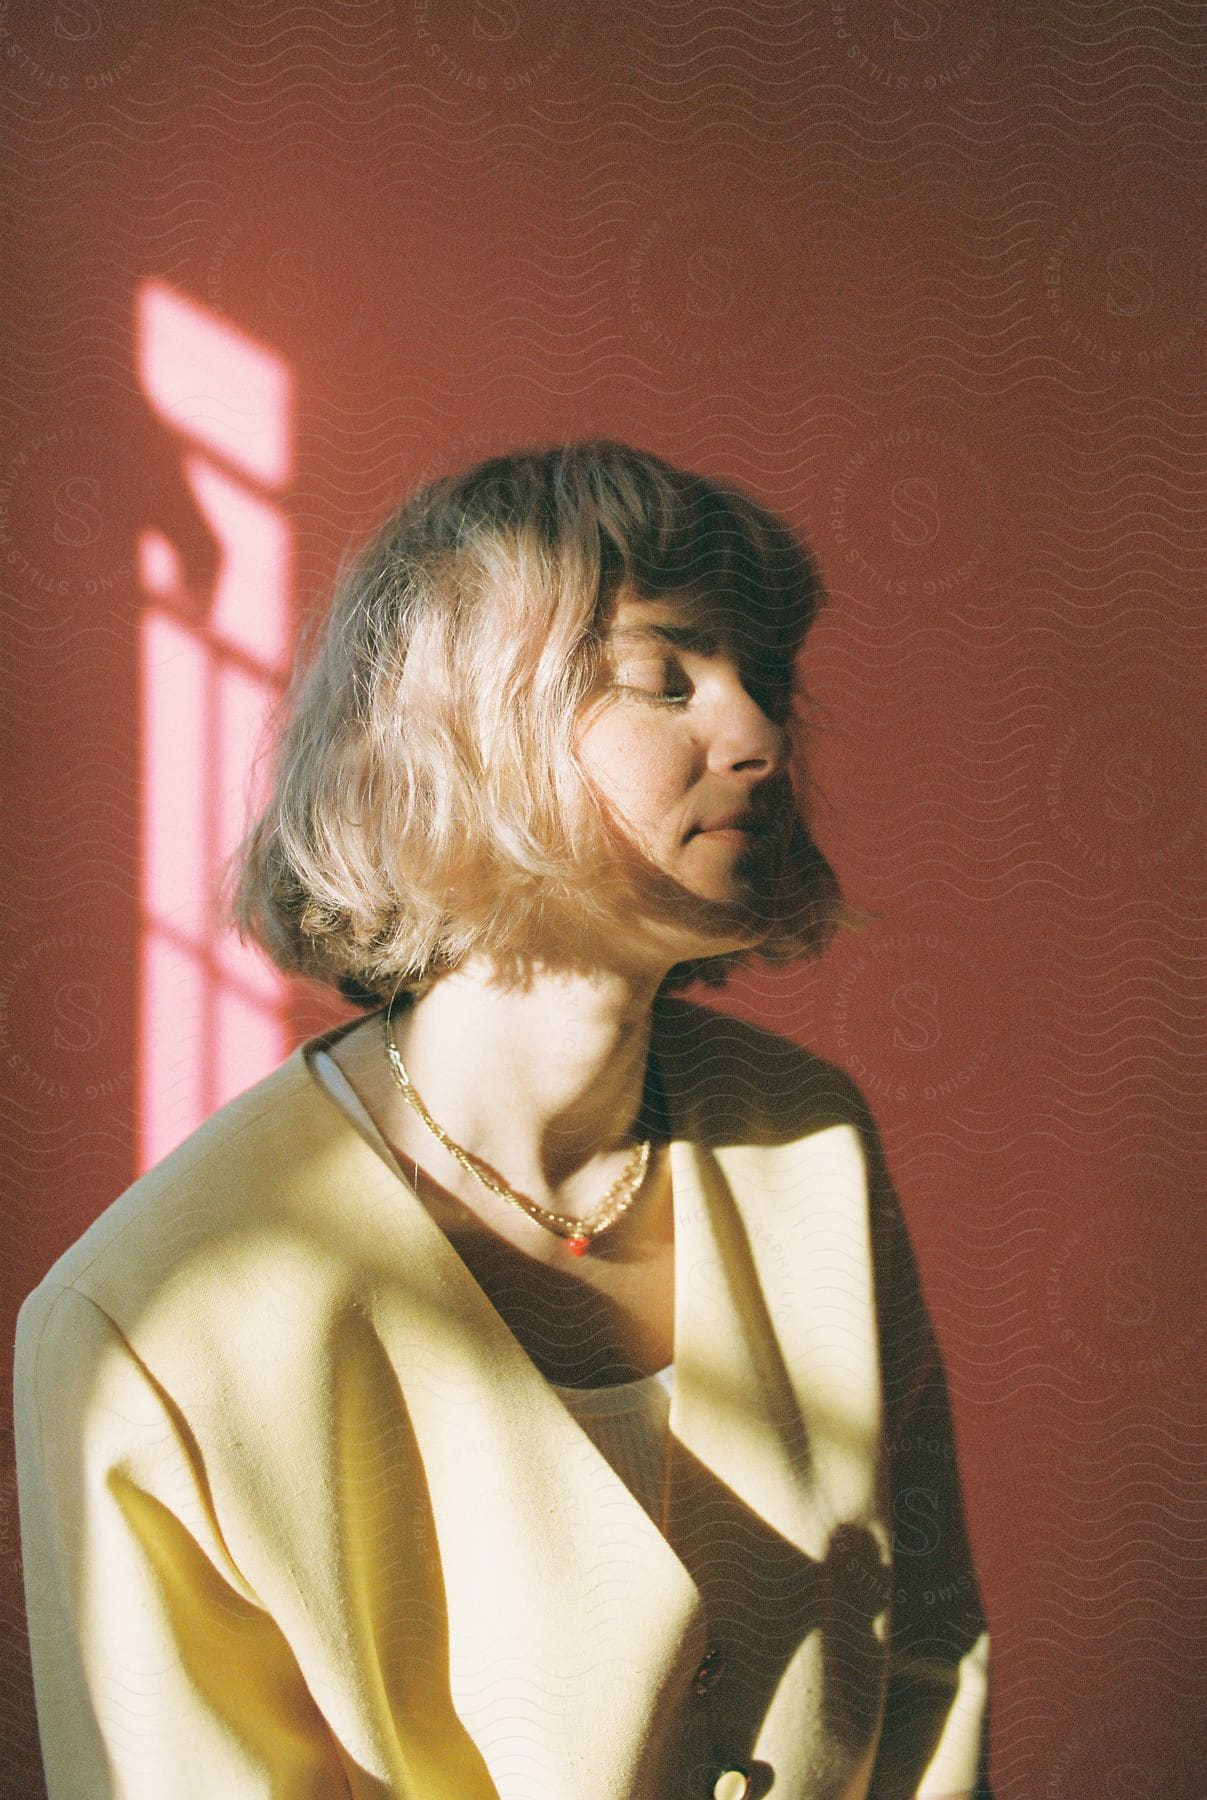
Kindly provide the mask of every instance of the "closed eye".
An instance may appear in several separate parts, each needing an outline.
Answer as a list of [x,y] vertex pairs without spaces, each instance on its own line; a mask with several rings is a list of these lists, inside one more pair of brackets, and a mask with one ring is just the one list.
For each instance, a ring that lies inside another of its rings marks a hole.
[[[614,683],[621,693],[633,695],[637,700],[663,707],[683,708],[693,699],[697,687],[678,657],[643,661],[623,671],[630,678]],[[793,668],[780,666],[766,673],[749,672],[742,677],[744,688],[768,718],[780,724],[789,716],[798,688]]]
[[657,705],[684,706],[691,698],[695,689],[676,658],[661,658],[655,660],[643,661],[626,671],[630,676],[645,676],[644,680],[631,680],[617,683],[621,691]]
[[660,690],[637,688],[630,690],[642,698],[658,705],[681,707],[686,705],[691,700],[693,690],[689,688],[668,687]]

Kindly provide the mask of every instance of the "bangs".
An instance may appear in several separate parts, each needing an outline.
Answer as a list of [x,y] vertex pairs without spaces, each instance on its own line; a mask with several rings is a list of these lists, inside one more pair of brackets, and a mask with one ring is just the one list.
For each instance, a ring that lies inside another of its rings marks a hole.
[[737,648],[792,662],[816,616],[821,596],[819,577],[802,544],[789,530],[737,492],[684,473],[669,471],[669,479],[650,483],[640,508],[630,505],[600,510],[601,602],[611,605],[621,586],[640,599],[682,599],[692,620],[732,638]]
[[551,587],[580,590],[585,577],[596,589],[595,627],[611,611],[622,588],[639,598],[679,597],[733,635],[788,658],[796,655],[823,599],[819,575],[802,541],[780,520],[742,492],[605,439],[564,446],[559,452],[496,456],[459,475],[440,478],[415,496],[403,513],[412,551],[454,562],[488,540],[524,535],[547,566]]

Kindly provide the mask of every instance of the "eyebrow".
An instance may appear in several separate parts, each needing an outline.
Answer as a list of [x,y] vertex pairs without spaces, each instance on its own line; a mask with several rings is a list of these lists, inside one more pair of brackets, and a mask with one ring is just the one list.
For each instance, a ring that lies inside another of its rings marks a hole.
[[667,643],[673,646],[706,655],[714,652],[718,646],[716,636],[691,625],[659,624],[649,622],[613,630],[612,634],[613,641],[650,640]]

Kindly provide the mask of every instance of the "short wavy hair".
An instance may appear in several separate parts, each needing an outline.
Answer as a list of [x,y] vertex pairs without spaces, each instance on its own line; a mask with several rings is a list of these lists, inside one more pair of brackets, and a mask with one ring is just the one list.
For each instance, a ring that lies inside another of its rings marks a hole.
[[715,987],[752,954],[780,962],[819,954],[844,916],[838,882],[808,829],[805,697],[797,680],[796,655],[823,600],[813,560],[785,523],[743,493],[616,442],[598,440],[496,456],[422,486],[385,524],[339,580],[330,608],[300,638],[292,679],[268,730],[272,761],[268,803],[227,864],[222,886],[226,918],[283,971],[334,986],[352,1004],[370,1008],[404,991],[416,994],[471,953],[519,963],[548,944],[585,945],[622,928],[625,887],[617,873],[617,838],[574,756],[575,723],[601,678],[607,622],[619,596],[700,598],[784,671],[795,812],[775,916],[754,949],[675,965],[662,986],[674,989],[698,978]]

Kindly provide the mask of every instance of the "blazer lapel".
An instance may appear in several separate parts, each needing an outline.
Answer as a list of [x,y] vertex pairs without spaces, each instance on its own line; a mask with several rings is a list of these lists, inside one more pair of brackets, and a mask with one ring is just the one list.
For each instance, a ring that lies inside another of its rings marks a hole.
[[[824,1552],[827,1527],[870,1506],[867,1475],[879,1434],[874,1305],[858,1140],[850,1126],[828,1126],[790,1145],[709,1145],[696,1136],[690,1098],[668,1084],[675,1239],[674,1379],[670,1415],[672,1439],[787,1541],[813,1557]],[[447,1354],[472,1371],[487,1371],[525,1423],[574,1448],[594,1498],[580,1518],[602,1505],[613,1519],[627,1511],[644,1548],[635,1574],[647,1579],[652,1561],[672,1580],[692,1580],[684,1564],[542,1375],[397,1168],[385,1166],[318,1082],[302,1053],[327,1033],[294,1052],[300,1069],[328,1112],[336,1166],[350,1191],[374,1194],[374,1210],[387,1203],[404,1233],[408,1282],[431,1280],[433,1319],[451,1306],[457,1326]],[[841,1310],[850,1351],[835,1364],[834,1319]],[[672,1517],[677,1472],[671,1464]]]
[[676,1143],[676,1387],[672,1411],[672,1470],[668,1533],[695,1581],[724,1675],[708,1695],[712,1731],[723,1754],[780,1770],[810,1769],[819,1795],[862,1794],[858,1769],[872,1756],[882,1691],[887,1540],[881,1517],[883,1472],[878,1451],[879,1394],[862,1165],[857,1139],[847,1126],[826,1124],[791,1143],[710,1147],[698,1139]]
[[[673,1145],[676,1262],[675,1389],[670,1422],[675,1439],[781,1537],[811,1557],[823,1556],[830,1533],[841,1520],[874,1512],[876,1453],[880,1430],[874,1303],[862,1188],[862,1159],[853,1129],[828,1126],[791,1145],[711,1147],[681,1140]],[[842,1319],[842,1349],[834,1349],[837,1319]]]

